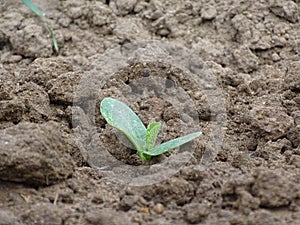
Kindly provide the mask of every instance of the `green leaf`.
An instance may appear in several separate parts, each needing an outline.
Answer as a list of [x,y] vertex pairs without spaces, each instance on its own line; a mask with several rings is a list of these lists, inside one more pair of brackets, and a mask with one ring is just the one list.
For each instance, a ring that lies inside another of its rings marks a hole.
[[30,0],[22,0],[22,2],[36,14],[41,17],[44,17],[42,13],[41,12],[34,3]]
[[57,41],[55,37],[54,33],[52,29],[47,22],[46,19],[43,14],[34,3],[30,0],[22,0],[23,3],[29,8],[37,15],[39,16],[44,23],[47,29],[51,36],[55,51],[58,52],[59,48],[58,47]]
[[136,148],[140,157],[141,157],[142,161],[149,159],[153,156],[157,156],[186,143],[196,138],[202,134],[201,132],[197,132],[189,134],[188,135],[171,140],[155,147],[154,148],[155,143],[161,124],[160,122],[156,122],[150,123],[146,129],[139,117],[124,103],[112,98],[104,98],[101,103],[100,109],[102,116],[106,119],[107,123],[121,131],[132,143]]
[[142,157],[142,153],[144,149],[143,149],[145,145],[146,129],[144,125],[138,116],[124,103],[112,98],[104,98],[101,103],[100,107],[101,115],[106,119],[107,123],[119,130],[129,139],[136,148],[140,156]]
[[159,145],[150,150],[142,152],[144,153],[144,154],[152,156],[157,156],[169,151],[170,150],[180,146],[196,138],[202,134],[201,132],[194,132],[196,133],[192,133],[185,136],[174,139]]
[[52,40],[54,47],[55,51],[58,53],[59,50],[57,41],[55,37],[55,35],[52,29],[48,24],[47,22],[46,25],[49,32],[51,35]]
[[153,148],[155,144],[157,137],[158,134],[161,127],[161,123],[159,122],[153,122],[149,124],[146,131],[145,144],[146,142],[145,149],[148,150],[149,150]]

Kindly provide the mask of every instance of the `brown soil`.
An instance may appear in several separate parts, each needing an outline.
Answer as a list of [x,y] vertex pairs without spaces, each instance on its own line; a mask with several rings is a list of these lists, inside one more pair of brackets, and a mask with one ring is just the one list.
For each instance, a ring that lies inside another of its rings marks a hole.
[[[139,224],[160,225],[179,224],[270,225],[300,224],[300,16],[300,0],[240,1],[220,1],[214,0],[192,1],[175,0],[157,1],[152,0],[66,1],[53,0],[38,4],[43,10],[56,35],[60,49],[58,55],[54,52],[51,40],[42,22],[19,1],[0,1],[0,225],[81,224]],[[100,101],[107,96],[114,97],[127,103],[141,118],[146,125],[151,121],[162,121],[164,128],[157,141],[163,142],[200,129],[204,134],[194,141],[148,162],[141,161],[126,139],[106,124],[99,111]]]

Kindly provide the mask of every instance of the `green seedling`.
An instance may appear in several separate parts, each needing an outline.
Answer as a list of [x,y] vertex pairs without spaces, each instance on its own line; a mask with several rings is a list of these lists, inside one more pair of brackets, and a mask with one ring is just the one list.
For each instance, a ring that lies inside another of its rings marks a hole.
[[156,146],[155,145],[156,140],[161,126],[161,122],[153,122],[149,124],[147,128],[144,125],[139,117],[124,103],[112,98],[104,98],[101,103],[100,108],[101,113],[103,117],[104,117],[108,124],[122,132],[130,141],[133,144],[142,160],[150,159],[154,156],[158,156],[184,144],[196,138],[201,135],[201,132],[197,132],[189,134],[188,135],[171,140]]
[[37,15],[40,17],[51,36],[55,51],[58,52],[59,48],[58,47],[57,41],[56,39],[53,31],[49,24],[48,24],[44,15],[43,14],[34,3],[30,0],[22,0],[23,3],[29,8]]

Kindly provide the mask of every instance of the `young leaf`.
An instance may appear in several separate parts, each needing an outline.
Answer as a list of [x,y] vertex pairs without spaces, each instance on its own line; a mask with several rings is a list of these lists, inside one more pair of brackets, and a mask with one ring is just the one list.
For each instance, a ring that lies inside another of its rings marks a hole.
[[100,109],[102,116],[106,119],[107,123],[116,128],[126,135],[126,136],[132,143],[136,148],[138,152],[141,157],[145,145],[146,129],[144,125],[138,116],[124,103],[112,98],[104,98],[101,103]]
[[145,149],[148,150],[149,150],[153,148],[155,144],[155,142],[161,126],[161,123],[159,122],[153,122],[149,124],[146,131],[145,144],[146,142]]
[[196,133],[192,133],[185,136],[174,139],[159,145],[150,150],[144,151],[143,153],[147,155],[154,156],[160,155],[168,151],[186,143],[194,139],[202,134],[201,132],[194,132]]

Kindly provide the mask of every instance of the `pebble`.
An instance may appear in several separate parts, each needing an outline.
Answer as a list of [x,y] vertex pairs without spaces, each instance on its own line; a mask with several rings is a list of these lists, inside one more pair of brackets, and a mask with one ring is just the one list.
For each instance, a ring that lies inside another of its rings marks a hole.
[[275,62],[279,61],[281,59],[279,55],[277,53],[273,53],[271,56],[272,60]]
[[162,36],[166,36],[170,34],[170,31],[167,29],[162,29],[158,31],[158,34]]
[[217,14],[217,12],[216,8],[212,6],[207,6],[209,7],[204,7],[201,11],[201,18],[204,20],[211,20],[215,18]]
[[148,207],[144,207],[142,208],[141,208],[140,212],[143,213],[149,213],[149,208]]
[[159,203],[155,205],[153,209],[154,209],[154,210],[157,214],[161,214],[163,212],[164,208],[164,206],[160,203]]

